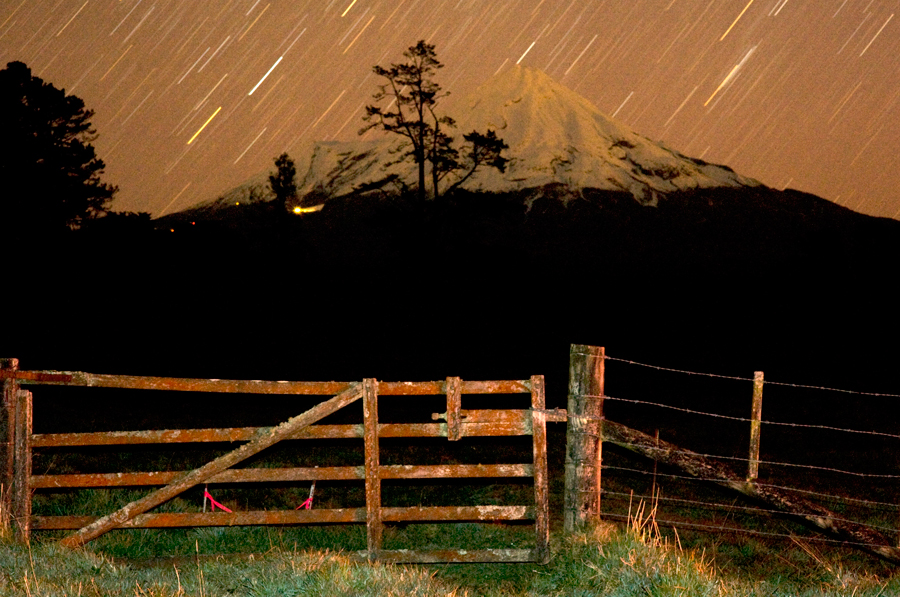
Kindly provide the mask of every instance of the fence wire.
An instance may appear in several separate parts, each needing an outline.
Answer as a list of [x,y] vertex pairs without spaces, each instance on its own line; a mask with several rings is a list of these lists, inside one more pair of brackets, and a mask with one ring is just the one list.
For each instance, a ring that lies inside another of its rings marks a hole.
[[[858,477],[864,477],[882,479],[900,479],[900,475],[877,474],[863,473],[828,467],[771,461],[759,459],[752,459],[741,457],[729,456],[695,452],[687,450],[667,450],[668,453],[704,457],[702,458],[737,461],[747,463],[752,461],[762,465],[798,468],[842,474]],[[617,445],[625,447],[644,447],[641,445],[623,442],[615,442]],[[602,439],[602,435],[596,434],[584,434]]]
[[[783,510],[754,507],[712,502],[665,497],[660,495],[637,495],[630,493],[601,490],[601,496],[629,497],[629,499],[639,499],[648,503],[665,502],[708,507],[714,510],[741,511],[754,514],[764,514],[785,515]],[[848,522],[858,524],[858,521],[838,516],[821,516],[825,519],[840,522]],[[864,525],[870,528],[894,533],[898,530],[894,527],[878,525]]]
[[[738,534],[761,536],[796,540],[799,536],[794,533],[781,533],[748,529],[727,525],[714,525],[662,519],[657,517],[653,519],[658,526],[670,526],[675,529],[679,528],[713,532],[717,533],[728,532]],[[884,546],[875,544],[849,541],[818,536],[802,536],[804,541],[862,548],[879,548]],[[604,513],[603,517],[627,521],[635,520],[633,514],[625,514]]]
[[[610,396],[604,394],[603,396],[597,395],[587,395],[588,398],[601,398],[605,400],[650,406],[692,414],[741,422],[752,422],[751,418],[733,416],[707,412],[651,402],[643,400],[631,399]],[[797,423],[760,420],[761,425],[768,426],[780,426],[796,428],[817,429],[890,438],[895,439],[900,439],[900,434],[895,434],[837,427],[833,426]]]
[[[900,504],[895,503],[861,499],[821,492],[774,484],[755,482],[758,487],[789,491],[820,498],[824,501],[845,505],[857,505],[880,511],[893,510],[900,510]],[[602,465],[602,470],[613,470],[687,481],[708,483],[712,480],[697,477],[656,472],[625,467]]]
[[[687,450],[667,450],[675,453],[702,457],[709,459],[734,461],[744,463],[754,462],[764,466],[846,475],[855,479],[885,481],[900,479],[900,474],[875,474],[837,468],[791,462],[754,459],[718,454],[700,453]],[[601,494],[617,499],[629,498],[660,503],[726,511],[730,514],[736,511],[759,515],[786,514],[781,510],[682,498],[640,495],[606,490],[601,490]],[[844,507],[857,507],[885,514],[895,517],[900,505],[895,503],[836,495],[812,490],[754,481],[758,487],[791,491]],[[676,411],[687,414],[745,423],[754,422],[750,418],[713,413],[636,399],[603,395],[587,395],[583,397]],[[888,439],[900,439],[900,434],[838,427],[839,426],[762,420],[762,426],[819,430]],[[746,529],[728,525],[694,523],[656,518],[656,524],[714,532],[726,532],[786,538],[796,538],[794,534],[778,533]],[[692,371],[654,365],[603,355],[585,355],[665,372],[754,383],[755,378]],[[900,398],[898,394],[856,391],[838,388],[763,380],[764,385],[768,385],[883,398]],[[604,470],[641,474],[658,478],[710,482],[716,480],[623,467],[603,465]],[[897,534],[897,527],[871,523],[835,515],[827,518],[839,522],[855,524],[889,536]],[[880,546],[834,539],[804,537],[804,540],[860,547],[878,547]],[[604,518],[631,519],[631,515],[604,513]],[[569,419],[577,418],[581,422],[604,419],[601,417],[582,417],[569,415]],[[616,442],[627,449],[635,445]]]
[[[730,376],[710,373],[690,371],[647,364],[631,360],[612,357],[604,354],[604,359],[657,370],[684,374],[741,381],[754,381],[753,377]],[[803,389],[809,389],[867,396],[879,397],[900,398],[900,394],[867,392],[829,387],[764,380],[764,385],[773,385]],[[586,355],[589,356],[598,356],[596,355]]]

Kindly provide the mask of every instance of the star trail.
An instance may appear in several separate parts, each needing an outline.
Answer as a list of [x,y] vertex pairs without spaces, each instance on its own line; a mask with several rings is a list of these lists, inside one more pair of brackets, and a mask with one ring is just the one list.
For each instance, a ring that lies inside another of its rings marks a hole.
[[900,217],[896,179],[900,162],[900,23],[895,0],[628,0],[25,0],[0,2],[0,67],[17,60],[26,63],[36,76],[82,98],[95,113],[96,150],[107,166],[104,180],[120,187],[113,209],[167,214],[213,198],[261,172],[274,170],[273,158],[310,141],[354,139],[378,81],[371,67],[402,61],[402,52],[421,39],[433,44],[444,66],[437,80],[451,95],[444,104],[451,115],[454,103],[496,73],[519,63],[541,69],[640,134],[695,157],[724,165],[775,188],[798,188],[874,216]]

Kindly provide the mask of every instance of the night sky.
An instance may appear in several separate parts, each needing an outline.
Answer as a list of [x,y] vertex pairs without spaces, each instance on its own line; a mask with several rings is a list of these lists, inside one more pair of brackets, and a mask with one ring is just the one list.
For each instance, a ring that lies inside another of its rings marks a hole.
[[356,139],[364,110],[379,82],[371,67],[402,61],[402,50],[425,38],[445,65],[436,80],[453,95],[443,104],[453,116],[452,104],[497,72],[517,63],[539,68],[642,135],[709,162],[725,164],[774,188],[799,188],[868,214],[900,218],[900,195],[896,184],[900,167],[900,18],[897,0],[53,0],[0,0],[0,66],[15,60],[25,62],[38,77],[82,98],[96,113],[93,122],[100,136],[93,145],[107,166],[104,181],[120,186],[113,209],[170,213],[216,197],[258,173],[274,170],[273,158],[307,140]]

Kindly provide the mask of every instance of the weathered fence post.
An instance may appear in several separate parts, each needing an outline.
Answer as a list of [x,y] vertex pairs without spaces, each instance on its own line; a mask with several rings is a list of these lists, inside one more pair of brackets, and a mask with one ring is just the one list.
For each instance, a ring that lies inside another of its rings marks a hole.
[[460,440],[462,427],[461,422],[461,379],[458,377],[447,377],[445,385],[447,400],[446,420],[448,441],[456,441]]
[[570,345],[569,389],[567,411],[568,415],[565,469],[564,529],[570,532],[599,520],[600,505],[602,443],[602,429],[605,353],[605,348],[582,345]]
[[761,416],[764,375],[762,371],[756,371],[754,375],[751,420],[749,463],[748,470],[747,481],[752,482],[757,479],[760,453]]
[[547,450],[545,382],[543,375],[531,376],[532,435],[533,439],[533,459],[536,515],[535,522],[536,543],[535,554],[535,559],[538,563],[545,564],[549,562],[550,556],[550,546],[549,542],[550,534],[549,507],[549,482],[547,476]]
[[10,517],[13,524],[15,536],[18,540],[27,542],[30,538],[32,505],[30,483],[32,472],[32,437],[33,423],[32,392],[20,389],[16,393],[14,452],[14,461]]
[[[16,420],[15,411],[19,387],[16,379],[5,377],[2,381],[2,404],[0,404],[0,468],[0,520],[0,524],[5,529],[9,528],[10,516],[12,505],[12,486],[14,466],[14,456],[15,424]],[[0,371],[15,372],[18,368],[18,359],[12,358],[0,359]]]
[[378,381],[367,377],[363,382],[364,438],[365,487],[367,520],[367,542],[368,560],[371,562],[376,560],[381,547],[383,531],[383,524],[381,506],[381,488],[378,425]]

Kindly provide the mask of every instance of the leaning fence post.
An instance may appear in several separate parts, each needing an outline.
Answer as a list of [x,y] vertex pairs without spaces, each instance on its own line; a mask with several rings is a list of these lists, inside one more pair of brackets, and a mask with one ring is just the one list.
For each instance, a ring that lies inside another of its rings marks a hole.
[[761,370],[754,372],[752,409],[751,416],[750,447],[747,481],[752,482],[757,479],[760,453],[761,416],[764,374]]
[[600,506],[602,443],[602,430],[605,348],[582,345],[571,345],[570,350],[567,439],[565,469],[564,528],[570,532],[599,520]]
[[[9,517],[12,506],[12,495],[11,488],[13,479],[14,463],[14,452],[13,445],[15,437],[15,410],[19,386],[16,379],[4,377],[2,381],[2,404],[0,404],[0,455],[0,500],[0,524],[5,529],[9,528]],[[0,359],[0,371],[12,373],[18,369],[18,359],[12,358]]]

